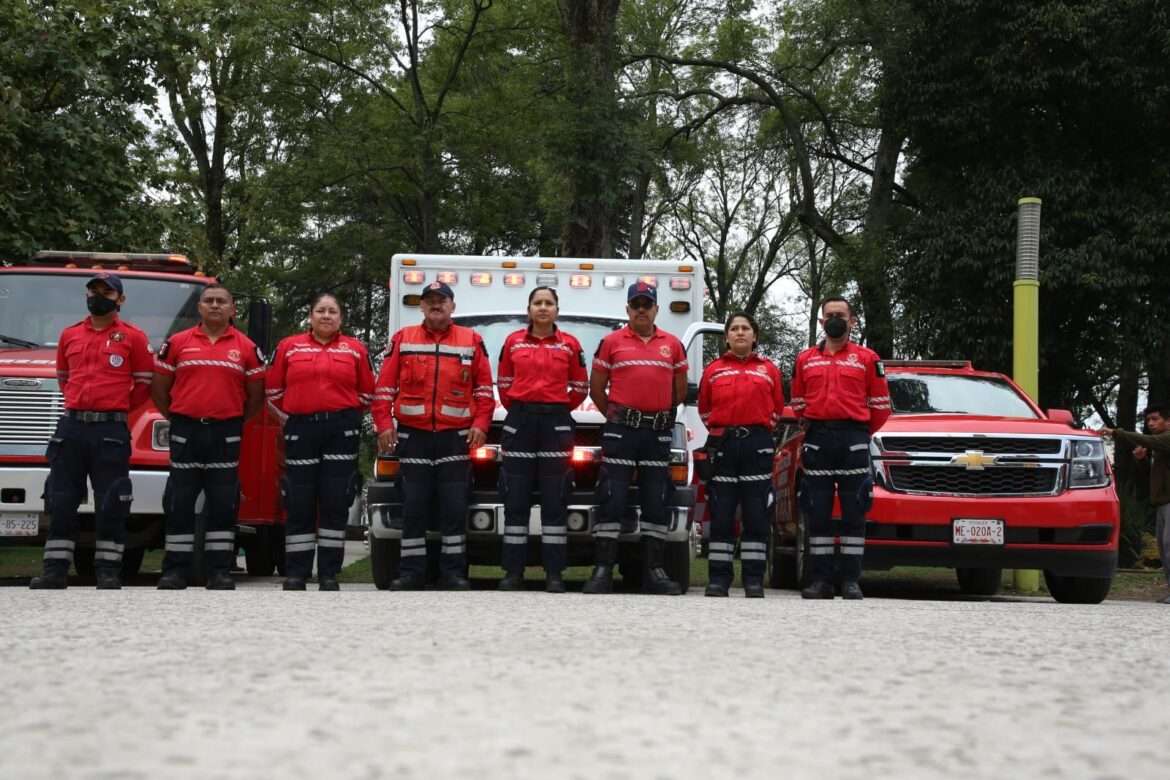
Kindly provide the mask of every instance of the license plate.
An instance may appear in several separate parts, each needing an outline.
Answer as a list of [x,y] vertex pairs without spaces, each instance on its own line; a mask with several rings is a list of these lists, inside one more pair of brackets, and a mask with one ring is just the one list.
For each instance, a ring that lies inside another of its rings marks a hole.
[[1002,546],[1004,542],[1004,528],[1003,521],[998,519],[957,518],[953,522],[953,543],[968,545],[995,545]]
[[0,537],[36,536],[38,533],[39,513],[23,513],[5,512],[0,514]]

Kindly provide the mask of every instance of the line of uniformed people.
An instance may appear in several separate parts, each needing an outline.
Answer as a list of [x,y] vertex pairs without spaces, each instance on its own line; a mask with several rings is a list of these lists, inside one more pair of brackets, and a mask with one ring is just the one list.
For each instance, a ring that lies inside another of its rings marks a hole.
[[[365,346],[340,332],[343,311],[335,297],[322,293],[311,303],[308,332],[282,339],[266,372],[257,346],[230,324],[236,311],[230,293],[219,283],[205,287],[199,301],[200,324],[169,338],[151,364],[145,335],[116,316],[125,294],[118,276],[102,272],[86,283],[90,317],[61,334],[57,365],[67,410],[49,447],[50,474],[45,497],[52,518],[42,574],[32,588],[64,588],[77,534],[77,513],[87,474],[95,484],[98,588],[117,588],[131,494],[126,414],[149,386],[157,408],[171,419],[171,475],[164,500],[167,517],[162,589],[184,589],[191,574],[196,498],[205,493],[208,519],[205,541],[211,589],[233,589],[230,573],[239,493],[238,470],[242,423],[267,400],[284,418],[287,590],[305,590],[316,553],[319,589],[335,591],[343,558],[347,509],[360,485],[357,463],[362,417],[371,408],[381,451],[395,450],[401,464],[404,516],[400,572],[392,590],[425,588],[427,518],[432,506],[439,507],[441,587],[466,590],[466,525],[471,451],[485,443],[494,403],[489,360],[480,334],[453,323],[454,294],[448,285],[434,281],[421,295],[422,323],[394,333],[376,383]],[[682,591],[664,572],[670,442],[675,409],[686,393],[687,355],[677,338],[656,327],[657,288],[639,281],[628,288],[628,325],[601,340],[588,378],[580,343],[556,327],[558,300],[554,287],[536,287],[528,298],[529,325],[506,338],[499,360],[498,395],[509,412],[503,426],[500,490],[505,507],[502,591],[522,588],[533,486],[540,486],[542,555],[548,592],[564,592],[565,500],[572,480],[573,410],[588,393],[607,420],[603,426],[599,521],[593,527],[596,565],[583,592],[609,593],[631,480],[638,474],[647,592],[676,595]],[[888,394],[877,355],[848,341],[851,314],[843,298],[822,304],[826,340],[798,357],[793,383],[793,408],[809,422],[802,503],[809,514],[814,581],[805,597],[831,597],[833,530],[829,523],[834,485],[840,492],[843,511],[841,549],[847,597],[858,597],[867,470],[859,442],[888,415]],[[726,596],[731,583],[735,512],[739,507],[744,529],[740,547],[746,595],[762,597],[766,561],[773,429],[784,406],[779,370],[756,353],[758,326],[742,312],[727,320],[727,352],[706,368],[700,385],[699,408],[710,435],[712,521],[709,596]]]

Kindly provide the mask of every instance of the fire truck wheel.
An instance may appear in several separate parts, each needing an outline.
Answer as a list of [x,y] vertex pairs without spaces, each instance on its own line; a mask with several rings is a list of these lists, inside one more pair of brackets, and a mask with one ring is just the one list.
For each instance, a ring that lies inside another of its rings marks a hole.
[[126,547],[123,554],[121,573],[121,578],[123,583],[127,583],[138,575],[141,569],[145,552],[145,548],[139,547]]
[[389,588],[392,581],[398,577],[399,573],[400,551],[400,541],[396,539],[380,539],[371,535],[369,542],[370,550],[371,567],[375,584],[379,590],[385,590]]
[[1056,575],[1045,569],[1044,574],[1045,583],[1050,593],[1056,601],[1061,603],[1080,604],[1097,604],[1102,602],[1107,596],[1111,588],[1112,578],[1081,577]]
[[798,589],[797,553],[795,547],[783,546],[777,543],[774,530],[769,540],[769,554],[768,585],[774,589]]
[[681,542],[667,542],[665,552],[665,570],[668,577],[678,583],[685,595],[690,586],[691,572],[691,552],[692,548],[688,541]]
[[979,568],[956,568],[956,575],[961,592],[968,595],[979,596],[994,596],[999,592],[1002,580],[1002,568],[991,569]]
[[247,573],[251,576],[272,576],[275,566],[274,558],[273,531],[273,526],[256,526],[256,532],[244,547]]

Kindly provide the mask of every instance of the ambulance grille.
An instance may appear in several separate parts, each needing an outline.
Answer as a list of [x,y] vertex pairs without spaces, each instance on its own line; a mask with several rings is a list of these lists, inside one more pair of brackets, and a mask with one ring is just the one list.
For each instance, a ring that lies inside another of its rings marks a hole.
[[16,447],[27,448],[31,446],[44,448],[53,434],[58,420],[64,411],[64,399],[55,379],[41,379],[39,388],[19,386],[31,381],[22,377],[0,377],[0,452]]

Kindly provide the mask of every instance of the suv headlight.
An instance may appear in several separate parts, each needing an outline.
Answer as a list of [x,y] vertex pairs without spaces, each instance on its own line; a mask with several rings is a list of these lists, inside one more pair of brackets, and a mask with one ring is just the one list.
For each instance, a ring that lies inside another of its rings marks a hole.
[[154,420],[152,427],[151,442],[153,450],[164,451],[169,451],[170,433],[170,424],[169,420],[164,419]]
[[1074,439],[1070,441],[1072,458],[1070,469],[1070,488],[1094,488],[1103,487],[1109,484],[1109,479],[1106,469],[1106,457],[1103,441],[1096,439]]

